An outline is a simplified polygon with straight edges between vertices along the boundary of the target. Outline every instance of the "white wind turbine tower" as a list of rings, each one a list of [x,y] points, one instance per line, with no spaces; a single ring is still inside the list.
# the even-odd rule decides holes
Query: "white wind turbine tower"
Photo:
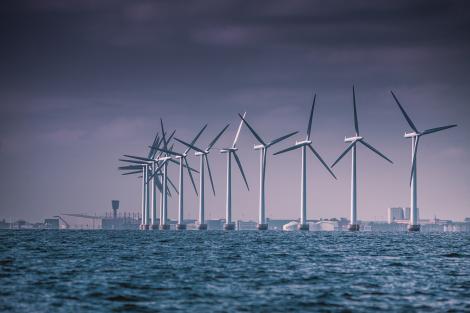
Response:
[[[313,147],[310,139],[311,135],[312,120],[316,98],[316,94],[315,93],[312,105],[307,131],[307,135],[305,140],[295,143],[295,145],[277,152],[273,155],[277,155],[282,153],[300,148],[302,148],[302,161],[301,184],[301,210],[300,219],[299,230],[309,230],[309,224],[307,223],[306,210],[306,148],[308,147],[311,151],[318,159],[332,176],[336,179],[336,177],[334,174],[318,153]]]
[[[205,222],[205,185],[204,181],[205,173],[205,165],[207,165],[212,190],[215,197],[215,190],[209,163],[208,155],[211,149],[217,141],[229,126],[229,124],[224,127],[210,143],[205,150],[195,146],[194,144],[190,144],[183,141],[177,138],[175,140],[196,151],[195,155],[200,156],[200,168],[199,172],[200,176],[199,210],[199,218],[197,226],[199,230],[207,230],[207,225]]]
[[[186,229],[186,224],[184,224],[184,183],[183,172],[184,174],[183,168],[186,167],[192,184],[194,188],[196,195],[198,194],[197,189],[195,185],[194,179],[191,172],[193,169],[189,165],[187,159],[188,152],[193,148],[188,147],[183,153],[179,153],[164,149],[158,148],[156,149],[160,151],[168,154],[169,155],[175,155],[178,160],[179,158],[179,197],[178,218],[178,222],[176,226],[176,230],[182,230]],[[207,123],[199,132],[194,138],[191,142],[190,146],[194,145],[207,126]]]
[[[266,221],[265,208],[265,182],[266,170],[267,156],[266,158],[268,148],[298,133],[297,131],[285,135],[266,143],[256,132],[243,116],[239,114],[239,115],[242,120],[246,125],[255,138],[258,140],[259,144],[254,146],[254,149],[260,151],[260,184],[259,207],[259,218],[257,228],[259,230],[268,230],[268,225]]]
[[[351,217],[350,224],[347,228],[351,231],[357,231],[361,228],[357,222],[357,200],[356,177],[356,146],[357,142],[361,143],[366,147],[380,156],[389,162],[393,164],[393,162],[383,154],[375,148],[365,141],[364,137],[359,135],[359,130],[356,105],[355,90],[353,85],[353,104],[354,118],[355,136],[343,139],[350,144],[348,146],[341,154],[331,166],[332,168],[351,150],[352,159],[351,168]]]
[[[404,138],[411,138],[412,148],[412,161],[410,182],[411,192],[411,214],[408,229],[410,231],[420,231],[420,226],[418,221],[417,202],[417,152],[419,140],[421,136],[441,131],[447,129],[452,128],[457,126],[456,124],[433,128],[422,131],[423,132],[419,131],[415,125],[407,114],[395,95],[391,90],[391,93],[399,108],[411,128],[412,128],[413,132],[409,133],[405,133]]]
[[[233,143],[231,147],[222,149],[219,152],[227,154],[227,180],[226,203],[226,222],[224,225],[224,230],[235,230],[235,225],[232,221],[232,210],[231,191],[232,193],[231,186],[231,167],[232,155],[233,155],[243,178],[246,186],[249,191],[248,183],[239,158],[236,151],[239,149],[236,146],[243,123],[243,119],[242,119],[240,123]],[[243,115],[243,118],[246,116],[246,111]]]

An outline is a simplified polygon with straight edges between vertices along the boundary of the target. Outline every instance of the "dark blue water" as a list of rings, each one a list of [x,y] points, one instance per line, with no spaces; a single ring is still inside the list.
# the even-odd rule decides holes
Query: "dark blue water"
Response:
[[[237,232],[157,231],[0,231],[0,311],[11,312],[145,312],[166,311],[217,312],[356,311],[420,311],[424,312],[461,311],[470,312],[470,236],[466,234],[437,233],[433,234],[385,233],[258,232],[254,231]]]

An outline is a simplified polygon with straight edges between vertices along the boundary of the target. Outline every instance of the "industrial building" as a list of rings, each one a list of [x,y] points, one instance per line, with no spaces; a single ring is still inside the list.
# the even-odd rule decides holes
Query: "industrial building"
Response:
[[[396,223],[401,224],[408,224],[410,220],[410,215],[411,209],[408,207],[405,208],[401,207],[392,207],[388,209],[388,224]],[[419,208],[416,208],[417,216],[417,220],[419,220]]]

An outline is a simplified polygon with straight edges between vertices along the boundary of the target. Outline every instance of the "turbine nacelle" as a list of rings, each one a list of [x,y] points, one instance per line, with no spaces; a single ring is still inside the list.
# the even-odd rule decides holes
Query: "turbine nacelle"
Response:
[[[309,145],[313,142],[310,140],[305,140],[303,141],[296,141],[295,146],[302,146]]]
[[[198,156],[205,155],[209,154],[209,151],[207,150],[203,151],[205,152],[201,152],[199,151],[195,152],[195,154],[193,155]]]
[[[162,162],[169,160],[173,159],[171,158],[173,157],[165,156],[164,157],[160,157],[156,160],[159,161],[164,161]]]
[[[238,150],[238,148],[234,147],[230,148],[225,148],[220,150],[220,153],[223,153],[234,152]]]
[[[361,140],[365,137],[357,136],[353,136],[355,137],[345,137],[344,142],[352,142],[360,140]]]
[[[409,133],[405,132],[404,136],[405,138],[409,138],[416,137],[421,135],[421,133],[413,132]]]

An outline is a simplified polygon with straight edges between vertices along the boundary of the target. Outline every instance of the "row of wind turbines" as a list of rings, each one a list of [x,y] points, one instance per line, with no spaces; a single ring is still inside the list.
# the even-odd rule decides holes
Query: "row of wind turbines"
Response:
[[[179,231],[187,228],[184,222],[184,173],[187,172],[195,192],[198,197],[198,219],[197,228],[201,230],[208,229],[205,220],[205,180],[206,166],[212,190],[215,197],[215,189],[209,162],[209,154],[216,143],[228,128],[229,124],[220,131],[206,147],[195,144],[207,127],[206,123],[190,142],[174,137],[175,131],[168,135],[160,118],[161,133],[156,135],[147,156],[124,155],[125,159],[118,159],[131,165],[121,166],[117,169],[124,171],[122,175],[141,174],[142,182],[142,216],[141,229],[160,229],[165,230],[170,228],[168,216],[168,196],[172,196],[171,188],[178,196],[178,221],[176,227]],[[393,163],[389,158],[366,141],[364,136],[360,135],[357,111],[355,90],[353,85],[353,106],[355,135],[345,138],[345,142],[350,144],[329,167],[312,144],[311,135],[312,122],[316,99],[316,93],[313,97],[305,139],[296,141],[294,145],[276,152],[272,155],[277,155],[299,149],[301,150],[301,198],[299,230],[310,230],[307,221],[307,206],[306,202],[307,190],[306,180],[307,170],[306,165],[307,151],[311,152],[321,163],[334,179],[336,179],[332,169],[351,150],[351,213],[349,231],[359,231],[359,225],[357,221],[356,162],[356,151],[358,143],[370,150],[388,162]],[[263,139],[247,120],[245,111],[244,115],[239,114],[240,123],[231,146],[219,150],[226,155],[227,162],[226,203],[226,216],[224,230],[235,230],[235,225],[232,221],[232,159],[234,159],[248,191],[249,187],[238,153],[237,143],[244,123],[258,142],[254,147],[260,153],[259,192],[259,216],[257,228],[261,230],[267,230],[268,226],[266,216],[265,193],[265,182],[268,150],[273,146],[295,135],[297,131],[286,134],[270,141]],[[412,231],[419,231],[420,227],[417,217],[417,154],[420,137],[457,126],[450,125],[419,131],[406,112],[394,93],[390,92],[407,122],[413,131],[405,133],[404,138],[411,138],[412,154],[410,183],[411,195],[411,214],[408,229]],[[168,166],[171,162],[179,166],[179,179],[178,189],[168,176]],[[192,149],[199,158],[199,170],[190,167],[187,158]],[[178,152],[173,149],[172,139],[186,148],[182,151]],[[157,223],[157,193],[160,193],[160,208],[159,223]],[[194,180],[193,173],[199,173],[199,194]]]

